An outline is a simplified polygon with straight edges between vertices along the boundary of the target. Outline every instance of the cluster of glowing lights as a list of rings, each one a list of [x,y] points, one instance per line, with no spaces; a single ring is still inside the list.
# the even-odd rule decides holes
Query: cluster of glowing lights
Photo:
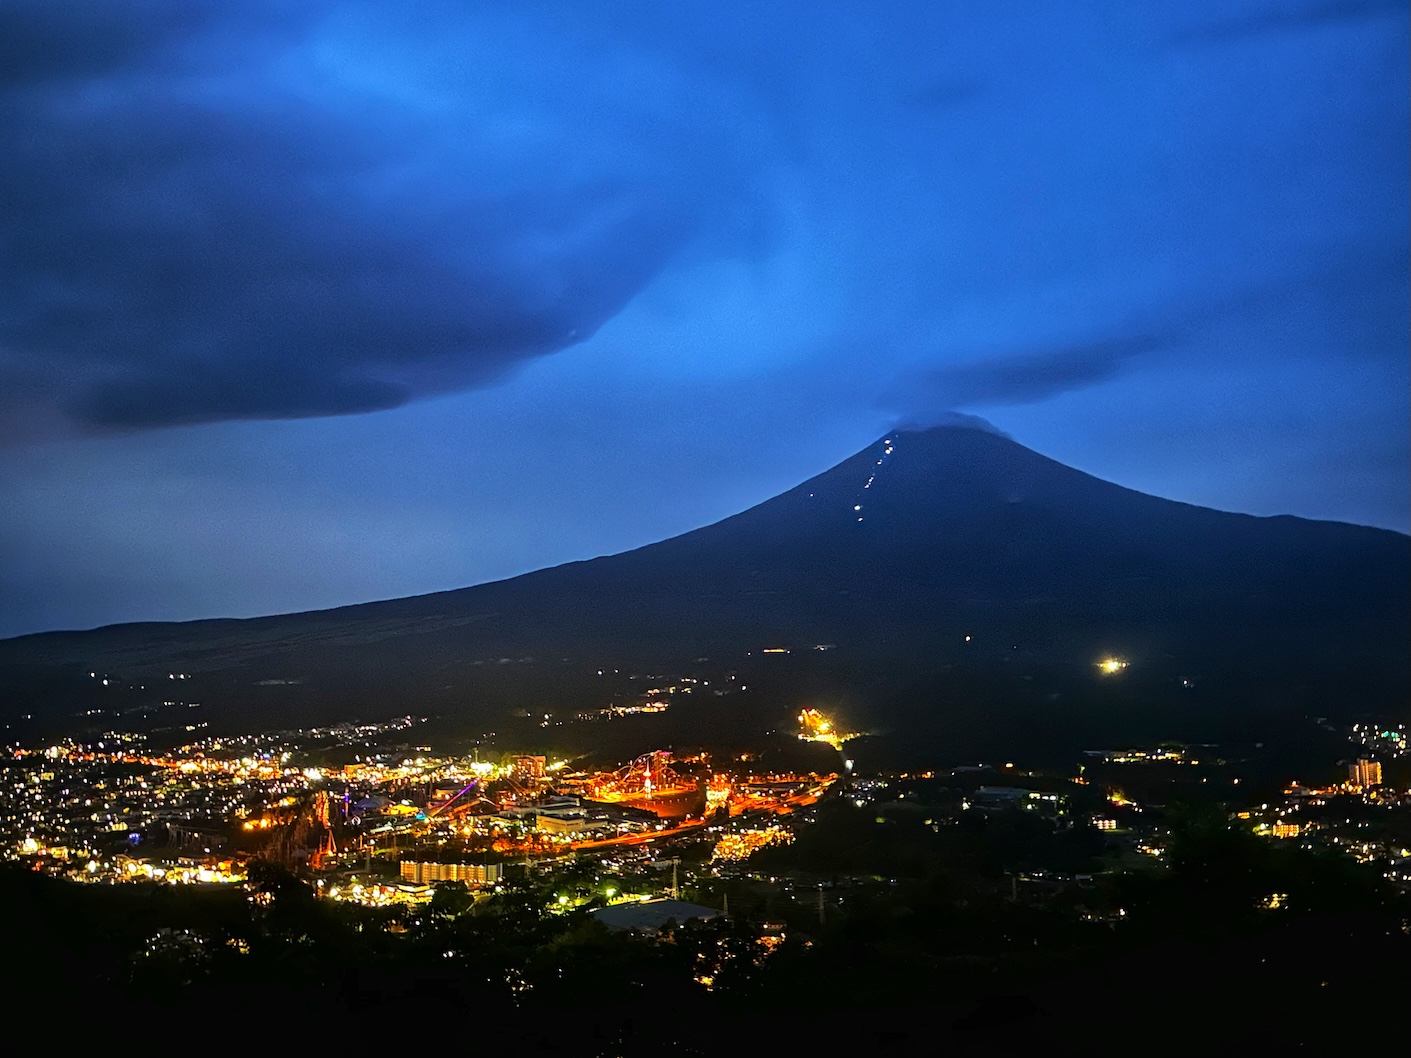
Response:
[[[863,492],[869,490],[875,482],[879,468],[883,466],[886,458],[891,456],[894,451],[893,441],[888,437],[884,442],[883,456],[875,461],[874,466],[862,487]],[[857,515],[856,522],[863,522],[863,517],[861,513],[863,508],[860,502],[853,505],[853,512]]]
[[[728,804],[733,788],[728,778],[720,774],[715,774],[707,785],[706,795],[708,809],[715,809]]]
[[[722,836],[716,845],[713,854],[713,860],[743,861],[760,848],[773,844],[786,844],[793,841],[793,834],[777,825],[761,829],[746,830]]]
[[[801,729],[798,737],[805,741],[824,742],[839,750],[846,740],[855,736],[838,730],[833,720],[814,708],[806,708],[799,714],[798,719]]]
[[[380,884],[363,885],[357,882],[341,886],[335,885],[326,888],[321,880],[318,884],[318,894],[321,898],[371,907],[384,907],[428,903],[432,894],[430,887],[411,888]]]
[[[91,882],[138,881],[162,882],[173,885],[186,884],[238,884],[245,881],[245,875],[229,860],[188,867],[164,866],[120,857],[114,862],[89,860],[85,866],[85,873],[76,876],[78,880]]]
[[[1129,667],[1129,662],[1125,659],[1114,657],[1108,657],[1098,662],[1097,667],[1101,674],[1109,676],[1118,674]]]
[[[610,717],[665,712],[669,707],[670,703],[662,700],[649,700],[637,704],[610,706],[597,711],[597,715]]]

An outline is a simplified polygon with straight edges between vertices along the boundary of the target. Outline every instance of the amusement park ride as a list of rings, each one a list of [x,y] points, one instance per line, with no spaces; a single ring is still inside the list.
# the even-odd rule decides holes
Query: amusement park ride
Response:
[[[669,751],[656,750],[640,756],[616,771],[600,773],[586,782],[583,795],[594,801],[621,804],[650,811],[664,819],[675,819],[703,812],[706,801],[706,789],[702,781],[677,769],[675,760]]]
[[[322,868],[337,852],[330,816],[328,792],[320,791],[315,795],[313,811],[314,818],[321,828],[318,845],[310,857],[310,866],[316,871]]]
[[[292,866],[305,862],[316,872],[334,865],[341,853],[334,831],[343,835],[344,851],[358,850],[369,856],[399,849],[408,840],[414,847],[433,827],[468,825],[473,817],[511,814],[521,819],[570,794],[585,803],[613,804],[646,812],[667,824],[700,823],[714,814],[788,813],[816,801],[840,775],[788,774],[741,775],[711,772],[707,755],[677,759],[670,750],[658,749],[642,754],[616,770],[551,777],[545,774],[542,757],[519,757],[512,768],[475,764],[475,778],[466,773],[422,783],[422,793],[390,803],[400,790],[389,793],[378,812],[388,817],[372,827],[362,827],[347,794],[337,803],[321,789],[285,813],[245,823],[245,830],[272,828],[258,856]],[[831,718],[811,707],[799,713],[799,739],[826,743],[837,750],[856,735],[840,731]],[[503,839],[532,845],[543,837],[530,835]],[[842,760],[841,774],[851,772],[852,761]],[[581,838],[585,846],[601,840]]]

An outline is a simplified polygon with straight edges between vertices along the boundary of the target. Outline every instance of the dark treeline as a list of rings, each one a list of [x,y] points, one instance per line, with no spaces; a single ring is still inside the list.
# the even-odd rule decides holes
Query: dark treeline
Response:
[[[901,812],[883,826],[842,804],[795,844],[756,853],[758,865],[847,895],[820,916],[808,900],[783,908],[736,886],[729,919],[687,923],[656,938],[609,932],[587,914],[593,903],[563,914],[551,910],[559,893],[591,894],[594,865],[582,862],[550,873],[513,873],[503,892],[478,898],[457,884],[440,885],[431,904],[416,908],[370,908],[318,899],[310,884],[274,868],[257,869],[246,887],[214,891],[159,885],[79,885],[11,867],[0,871],[0,905],[6,909],[7,1004],[32,1016],[59,1019],[94,1010],[123,1034],[271,1032],[291,1017],[314,1032],[355,1026],[361,1040],[437,1038],[450,1014],[478,1041],[528,1047],[524,1053],[606,1055],[705,1053],[714,1047],[847,1046],[865,1054],[905,1053],[946,1040],[986,1046],[1141,1038],[1146,1054],[1222,1043],[1308,1042],[1345,1032],[1349,1010],[1394,1012],[1411,974],[1411,908],[1373,872],[1344,857],[1311,853],[1229,830],[1218,813],[1197,807],[1172,810],[1169,868],[1099,877],[1095,886],[1038,900],[1013,899],[992,882],[1017,863],[1062,861],[1081,869],[1096,850],[1017,817],[934,831]],[[761,937],[783,924],[786,938],[765,958]],[[888,878],[858,876],[865,862]]]

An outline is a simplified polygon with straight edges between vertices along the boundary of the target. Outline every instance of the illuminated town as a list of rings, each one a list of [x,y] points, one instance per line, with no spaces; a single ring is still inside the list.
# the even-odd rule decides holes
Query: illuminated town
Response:
[[[929,829],[953,826],[963,813],[1033,812],[1061,830],[1087,826],[1104,835],[1115,865],[1129,853],[1161,858],[1166,827],[1140,803],[1151,781],[1223,785],[1230,820],[1262,837],[1333,849],[1376,867],[1396,886],[1411,886],[1411,838],[1397,822],[1411,814],[1411,791],[1384,782],[1382,760],[1398,764],[1408,757],[1405,727],[1355,726],[1347,735],[1350,759],[1343,781],[1312,786],[1290,778],[1277,798],[1242,804],[1238,762],[1227,761],[1220,747],[1176,744],[1087,752],[1072,777],[1025,771],[1012,764],[957,767],[948,778],[935,774],[863,775],[840,758],[836,771],[806,774],[757,772],[748,762],[652,750],[609,770],[581,771],[569,760],[509,751],[491,759],[444,756],[412,743],[423,720],[406,716],[379,723],[195,740],[163,751],[147,748],[148,735],[110,730],[95,740],[9,748],[0,810],[4,855],[55,875],[89,883],[239,884],[248,880],[252,864],[269,863],[302,874],[324,898],[378,905],[426,903],[442,881],[493,889],[510,871],[541,870],[583,859],[597,864],[602,878],[669,860],[688,863],[687,886],[749,862],[759,849],[792,843],[830,796],[879,814],[923,804]],[[850,736],[814,707],[798,714],[799,738],[840,748]],[[608,902],[649,900],[680,888],[680,871],[671,886],[616,886]],[[355,759],[338,766],[315,763],[316,750],[356,748]]]
[[[43,747],[13,747],[8,754],[1,821],[7,855],[56,874],[91,883],[154,880],[170,883],[230,884],[246,880],[250,862],[267,862],[308,873],[324,897],[373,904],[428,901],[438,880],[491,886],[503,876],[502,864],[543,865],[586,854],[619,863],[649,863],[664,849],[708,840],[723,859],[740,860],[761,844],[790,839],[777,825],[758,826],[760,819],[785,819],[818,802],[838,780],[838,773],[757,773],[734,762],[716,765],[705,752],[683,757],[655,749],[615,769],[588,773],[538,754],[507,754],[494,761],[437,756],[427,746],[410,749],[401,741],[422,721],[404,717],[381,723],[197,740],[163,751],[148,750],[145,734],[110,732],[91,742],[66,741]],[[356,761],[335,767],[310,764],[311,747],[360,746]]]
[[[1086,751],[1068,769],[1028,768],[1021,760],[880,772],[850,758],[866,740],[832,714],[809,705],[796,712],[790,738],[833,767],[770,769],[759,753],[655,748],[588,768],[585,759],[479,743],[469,755],[437,752],[422,716],[235,736],[207,735],[195,724],[180,744],[158,745],[152,732],[111,728],[93,736],[9,747],[0,763],[0,843],[12,868],[87,892],[189,892],[208,904],[224,892],[240,902],[239,927],[176,923],[133,936],[126,988],[154,989],[173,972],[183,981],[223,980],[218,966],[288,947],[277,908],[303,907],[298,922],[326,907],[360,937],[373,931],[414,963],[430,945],[457,965],[473,966],[493,949],[497,970],[485,987],[515,1008],[556,995],[568,937],[618,938],[644,967],[663,944],[680,954],[684,985],[711,999],[755,981],[787,980],[790,967],[838,947],[855,923],[922,898],[926,877],[946,877],[952,916],[980,906],[996,925],[983,934],[987,960],[1007,958],[1039,917],[1051,928],[1097,938],[1144,919],[1137,894],[1163,876],[1179,877],[1188,853],[1178,805],[1196,794],[1222,833],[1241,835],[1282,862],[1283,851],[1345,863],[1402,900],[1411,892],[1411,755],[1404,725],[1360,724],[1346,730],[1319,727],[1342,748],[1312,780],[1287,777],[1273,786],[1257,778],[1259,747],[1171,742]],[[1250,894],[1252,911],[1275,923],[1301,905],[1299,879],[1290,875]],[[554,945],[554,957],[515,955],[515,916]],[[598,988],[580,975],[575,989]]]

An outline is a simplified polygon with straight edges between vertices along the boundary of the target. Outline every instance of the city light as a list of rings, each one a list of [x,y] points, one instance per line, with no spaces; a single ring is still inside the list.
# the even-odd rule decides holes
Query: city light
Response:
[[[833,720],[814,708],[804,708],[797,718],[801,729],[798,736],[800,740],[822,742],[832,745],[836,749],[841,749],[842,745],[850,739],[857,737],[856,733],[844,733],[837,730]]]
[[[793,840],[793,834],[779,826],[775,825],[766,828],[745,830],[725,835],[720,838],[715,847],[712,856],[712,860],[743,861],[757,850],[771,844],[787,844]]]

